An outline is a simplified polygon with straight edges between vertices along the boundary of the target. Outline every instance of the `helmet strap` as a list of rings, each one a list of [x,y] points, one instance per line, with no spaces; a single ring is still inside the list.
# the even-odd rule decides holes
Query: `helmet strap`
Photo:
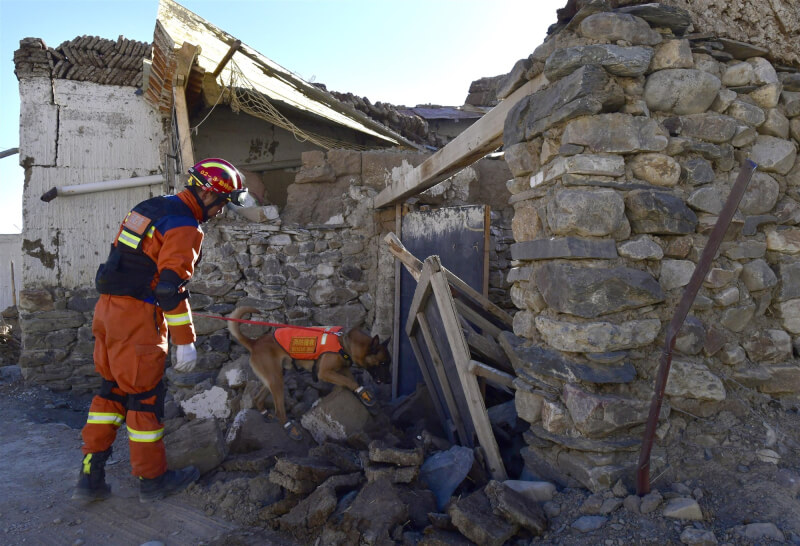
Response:
[[[214,205],[206,205],[201,198],[198,191],[199,186],[195,185],[189,185],[188,188],[203,212],[203,217],[201,221],[202,222],[208,221],[208,214],[210,210]]]

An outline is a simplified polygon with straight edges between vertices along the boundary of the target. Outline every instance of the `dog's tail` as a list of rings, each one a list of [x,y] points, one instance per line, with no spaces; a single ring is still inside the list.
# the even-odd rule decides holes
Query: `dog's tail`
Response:
[[[252,352],[252,348],[255,340],[249,338],[243,335],[240,330],[239,323],[234,321],[228,321],[227,326],[230,333],[235,340],[246,348],[250,352]],[[228,318],[239,319],[244,315],[250,313],[256,313],[259,311],[252,307],[241,307],[235,309]]]

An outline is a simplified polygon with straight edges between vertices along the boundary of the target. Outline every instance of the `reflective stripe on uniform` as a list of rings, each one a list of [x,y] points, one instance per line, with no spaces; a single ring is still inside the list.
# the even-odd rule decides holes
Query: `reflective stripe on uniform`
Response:
[[[87,424],[110,424],[116,426],[120,426],[125,420],[123,415],[115,413],[89,412],[87,422]]]
[[[85,474],[90,474],[91,466],[92,453],[89,453],[84,457],[82,465],[82,472]]]
[[[170,326],[177,326],[191,323],[190,322],[190,317],[189,313],[174,314],[170,315],[165,313],[164,316],[169,327]]]
[[[137,249],[140,242],[141,238],[123,229],[118,238],[118,241],[133,249]]]
[[[153,431],[137,431],[127,426],[128,436],[130,441],[148,443],[156,442],[162,439],[164,435],[164,428]]]

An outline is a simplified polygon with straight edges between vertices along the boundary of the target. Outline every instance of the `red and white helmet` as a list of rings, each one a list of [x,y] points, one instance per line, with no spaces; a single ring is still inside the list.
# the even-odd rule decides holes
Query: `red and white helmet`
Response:
[[[228,161],[218,158],[208,158],[202,160],[189,169],[189,186],[198,186],[202,188],[219,194],[235,205],[240,206],[244,204],[247,191],[243,184],[244,178],[240,172]]]

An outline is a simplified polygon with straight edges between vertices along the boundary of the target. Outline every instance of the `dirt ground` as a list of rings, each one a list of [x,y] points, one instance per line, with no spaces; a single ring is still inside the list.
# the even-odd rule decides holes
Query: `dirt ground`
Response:
[[[669,445],[670,463],[664,473],[653,478],[653,487],[667,499],[678,496],[696,498],[705,518],[696,522],[663,517],[663,506],[645,515],[622,502],[631,491],[600,494],[604,500],[617,498],[616,508],[607,513],[591,512],[591,493],[582,489],[560,489],[546,507],[551,522],[543,537],[511,540],[513,546],[536,544],[582,545],[681,544],[687,530],[711,531],[717,542],[684,542],[692,544],[800,544],[800,416],[796,405],[779,402],[743,391],[731,395],[741,397],[741,404],[731,403],[731,409],[707,418],[687,415],[671,427],[664,440]],[[184,493],[150,504],[139,503],[136,479],[130,474],[126,436],[121,429],[107,471],[114,495],[107,501],[87,504],[70,500],[80,461],[80,433],[91,398],[51,392],[43,387],[25,385],[18,375],[7,372],[16,367],[3,367],[0,387],[0,479],[5,489],[0,497],[0,544],[85,545],[140,545],[145,544],[227,546],[240,545],[289,545],[295,542],[267,527],[250,527],[219,517],[220,512],[209,508],[210,495],[205,491],[203,479]],[[746,525],[762,523],[773,524],[783,535],[783,542],[769,536],[745,536]],[[605,519],[597,530],[579,530],[575,523],[586,514]],[[778,463],[763,460],[765,448],[780,456]],[[459,534],[452,533],[453,544],[465,544]],[[449,544],[432,539],[427,544]]]
[[[107,481],[111,484],[113,496],[106,501],[91,503],[70,500],[80,464],[80,430],[85,422],[90,398],[53,393],[40,387],[25,386],[22,381],[5,380],[0,383],[0,483],[3,489],[0,499],[0,544],[117,546],[138,545],[155,540],[166,545],[196,545],[225,544],[241,533],[237,525],[205,514],[198,497],[186,492],[148,505],[139,503],[137,479],[131,475],[128,460],[127,438],[121,430],[114,445],[114,454],[107,467]],[[272,538],[265,532],[260,534],[259,544],[287,544],[276,535]]]

